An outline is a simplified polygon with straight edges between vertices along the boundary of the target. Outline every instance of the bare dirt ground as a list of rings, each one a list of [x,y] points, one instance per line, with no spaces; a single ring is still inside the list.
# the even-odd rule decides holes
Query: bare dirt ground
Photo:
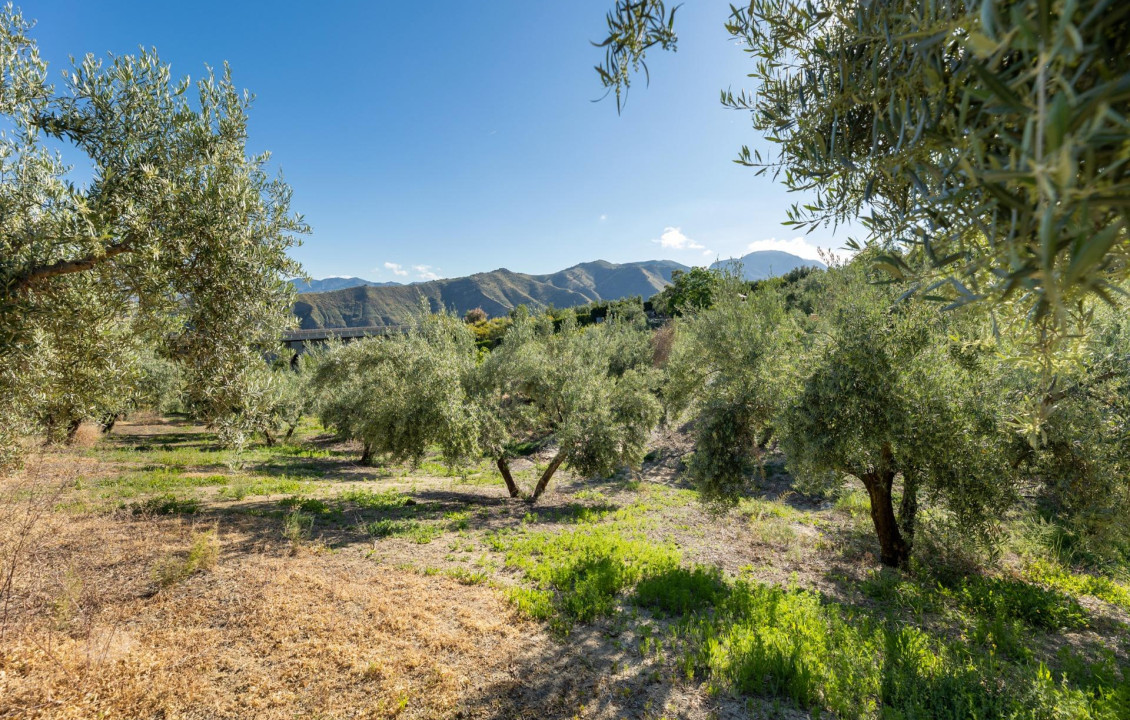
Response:
[[[232,453],[217,449],[203,429],[180,421],[142,418],[85,447],[56,450],[33,456],[26,470],[0,481],[0,570],[15,568],[0,598],[0,718],[716,718],[808,716],[778,701],[730,695],[680,675],[670,658],[639,650],[641,637],[666,621],[625,605],[615,616],[575,625],[566,637],[517,613],[505,594],[523,578],[491,540],[507,533],[555,533],[573,527],[580,513],[636,512],[652,542],[676,547],[685,562],[718,567],[728,576],[810,588],[839,603],[867,604],[855,583],[877,568],[865,517],[790,493],[771,473],[764,497],[723,515],[707,511],[680,481],[681,458],[690,448],[677,432],[662,438],[641,474],[590,482],[563,473],[537,507],[509,497],[488,466],[452,472],[426,462],[418,468],[358,466],[350,450],[310,431],[296,448]],[[1124,610],[1097,602],[1094,623],[1058,642],[1127,652]],[[396,530],[385,533],[387,518],[358,503],[335,505],[334,500],[360,491],[401,498]],[[536,456],[514,463],[515,475],[529,484],[541,459]]]

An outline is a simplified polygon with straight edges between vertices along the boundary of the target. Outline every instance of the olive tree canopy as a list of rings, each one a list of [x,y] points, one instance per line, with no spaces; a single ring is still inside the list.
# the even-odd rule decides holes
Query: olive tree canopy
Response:
[[[290,187],[266,172],[267,155],[247,152],[247,111],[252,98],[235,87],[227,68],[218,74],[208,70],[200,80],[175,79],[153,50],[102,61],[88,55],[66,72],[59,87],[48,82],[48,69],[30,35],[32,25],[10,7],[0,11],[0,114],[8,128],[0,140],[0,355],[27,353],[42,318],[82,314],[80,305],[92,302],[111,309],[186,363],[194,405],[205,415],[221,414],[241,384],[239,376],[290,321],[291,287],[285,280],[301,270],[286,252],[307,229],[300,217],[290,213]],[[54,149],[61,142],[79,165],[71,169]],[[73,292],[71,286],[80,276],[96,293]]]
[[[790,189],[805,192],[807,200],[791,209],[789,223],[806,228],[860,218],[870,233],[869,242],[888,249],[880,260],[896,277],[916,277],[918,291],[960,303],[984,299],[1013,306],[1043,327],[1050,342],[1079,320],[1080,300],[1095,296],[1113,302],[1130,275],[1130,4],[1116,0],[878,0],[753,0],[734,8],[726,26],[752,58],[753,93],[723,91],[723,104],[751,112],[753,123],[778,149],[774,158],[743,148],[737,162],[779,175]],[[661,0],[618,0],[608,18],[605,63],[597,70],[605,87],[624,89],[650,47],[674,48],[674,15]]]
[[[568,318],[555,333],[550,318],[521,315],[473,376],[472,388],[479,408],[481,445],[495,460],[512,498],[520,493],[507,465],[515,445],[525,441],[554,441],[558,450],[537,482],[530,498],[535,501],[542,495],[556,471],[565,463],[582,476],[608,475],[623,466],[638,466],[643,459],[650,433],[660,418],[660,407],[652,389],[656,379],[651,363],[650,333],[616,317],[602,324],[579,328]]]

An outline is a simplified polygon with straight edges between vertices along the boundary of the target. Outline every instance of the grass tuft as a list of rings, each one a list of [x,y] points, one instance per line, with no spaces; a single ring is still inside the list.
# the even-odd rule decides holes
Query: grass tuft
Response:
[[[152,570],[153,580],[162,588],[166,588],[181,582],[199,572],[210,570],[216,565],[219,554],[219,538],[215,529],[203,532],[194,533],[190,549],[184,556],[168,555],[157,561]]]

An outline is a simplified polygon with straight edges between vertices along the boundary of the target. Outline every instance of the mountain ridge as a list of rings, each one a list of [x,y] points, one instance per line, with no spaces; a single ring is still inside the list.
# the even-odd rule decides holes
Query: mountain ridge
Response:
[[[739,258],[731,258],[717,261],[711,264],[710,269],[722,270],[740,266],[742,278],[749,281],[763,280],[773,277],[778,277],[800,267],[813,267],[821,269],[827,268],[824,262],[808,259],[784,251],[772,250],[763,250],[749,253]]]
[[[421,297],[431,312],[448,310],[461,315],[474,308],[481,308],[491,317],[505,315],[521,304],[536,310],[551,305],[561,308],[634,296],[649,298],[669,285],[674,270],[688,271],[690,267],[673,260],[655,260],[620,263],[597,260],[578,264],[554,273],[530,275],[502,268],[461,277],[440,279],[409,284],[379,285],[368,281],[364,284],[323,292],[308,292],[300,295],[293,308],[301,329],[326,329],[403,325],[420,311]],[[769,258],[771,271],[757,263],[759,253],[751,253],[740,260],[749,261],[756,273],[784,274],[796,266],[822,264],[785,253]]]
[[[372,281],[358,277],[333,276],[325,278],[306,280],[302,278],[294,278],[289,280],[299,294],[327,292],[361,286],[370,286],[379,287],[398,286],[402,283]]]

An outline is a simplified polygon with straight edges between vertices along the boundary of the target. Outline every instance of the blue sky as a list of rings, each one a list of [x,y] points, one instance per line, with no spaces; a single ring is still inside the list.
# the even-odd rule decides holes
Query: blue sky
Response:
[[[602,92],[592,67],[603,55],[588,42],[601,38],[609,0],[455,2],[240,2],[67,1],[23,2],[24,15],[39,22],[34,33],[56,79],[70,56],[134,53],[139,45],[154,46],[176,74],[198,77],[206,64],[231,63],[235,81],[258,96],[251,113],[250,150],[268,150],[294,190],[293,205],[314,228],[294,254],[312,276],[347,275],[404,282],[504,268],[542,274],[595,258],[618,262],[663,258],[696,265],[762,248],[789,249],[810,255],[814,246],[841,247],[848,233],[818,230],[802,241],[780,224],[790,203],[800,199],[773,181],[731,162],[742,143],[768,150],[744,114],[720,107],[719,89],[747,87],[748,59],[724,32],[727,2],[693,0],[679,10],[679,52],[652,56],[650,88],[638,81],[621,116],[612,100],[594,103]]]

